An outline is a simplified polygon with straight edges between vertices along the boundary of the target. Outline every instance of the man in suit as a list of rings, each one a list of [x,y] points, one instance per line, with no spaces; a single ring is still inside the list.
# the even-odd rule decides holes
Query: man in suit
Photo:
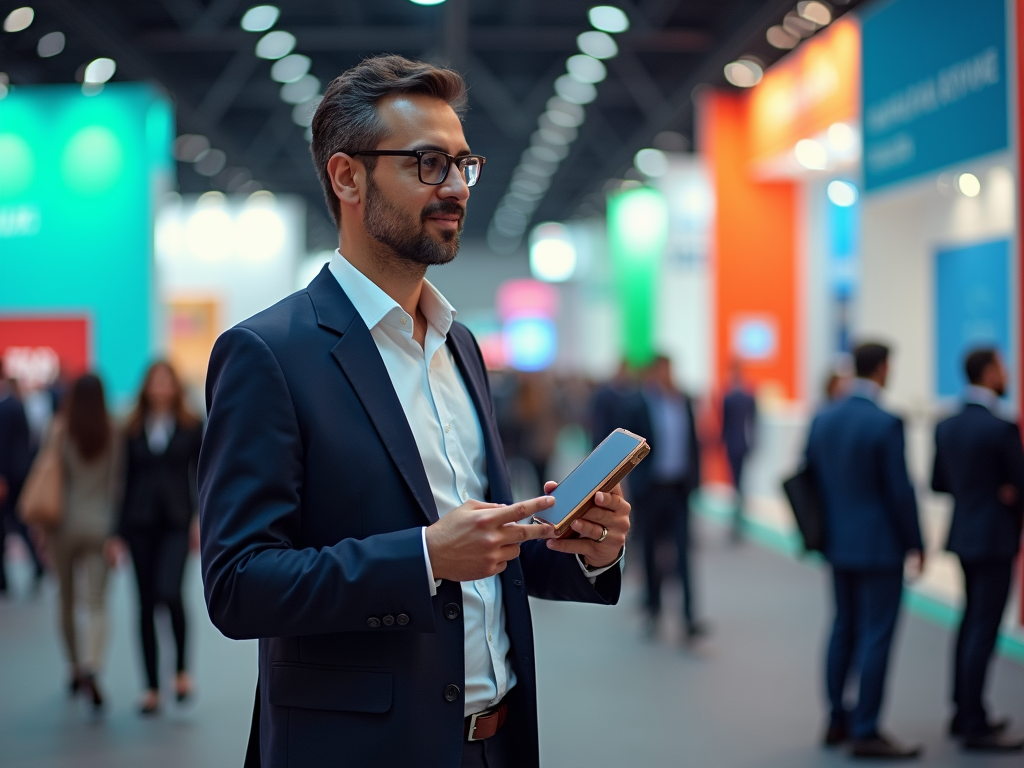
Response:
[[[626,360],[622,360],[613,378],[599,385],[595,390],[591,402],[591,437],[593,445],[598,445],[614,430],[624,425],[631,397],[636,393],[636,386],[633,375]]]
[[[690,495],[700,487],[700,451],[691,398],[677,389],[673,381],[670,358],[659,354],[647,369],[642,391],[632,398],[631,429],[646,438],[651,448],[650,457],[636,467],[629,477],[629,486],[635,503],[638,529],[641,538],[646,582],[647,633],[655,634],[662,607],[661,590],[663,575],[657,561],[658,544],[667,540],[673,542],[676,552],[676,570],[681,583],[683,600],[682,610],[687,640],[694,640],[706,633],[706,627],[696,619],[690,569]]]
[[[825,556],[833,570],[835,619],[827,654],[826,684],[832,714],[824,742],[831,747],[851,738],[853,757],[916,758],[921,748],[901,746],[880,731],[879,722],[891,645],[899,613],[902,592],[904,562],[910,555],[918,572],[923,568],[924,556],[914,491],[907,474],[904,451],[904,428],[902,420],[882,409],[877,403],[889,373],[889,350],[885,345],[869,343],[858,346],[854,352],[856,378],[849,388],[847,397],[819,413],[812,423],[806,451],[806,463],[819,489],[825,516]],[[843,699],[851,668],[859,671],[859,696],[852,712]]]
[[[734,540],[738,541],[742,533],[744,498],[742,487],[743,470],[746,459],[755,444],[757,425],[757,410],[755,398],[745,385],[740,364],[737,362],[732,365],[729,390],[723,398],[721,419],[722,441],[725,447],[736,495],[732,534]]]
[[[17,395],[14,382],[0,377],[0,595],[6,594],[8,587],[5,564],[6,535],[9,530],[21,536],[34,562],[36,585],[42,577],[43,566],[31,541],[26,527],[16,515],[16,506],[31,463],[29,428],[24,409]]]
[[[517,524],[554,503],[548,496],[513,504],[480,349],[449,303],[424,277],[428,265],[449,263],[457,254],[470,188],[477,181],[484,159],[470,154],[458,112],[465,105],[465,85],[458,73],[394,56],[367,59],[330,83],[313,119],[312,155],[332,214],[340,229],[340,250],[308,287],[221,335],[212,353],[207,388],[209,419],[198,470],[205,594],[212,621],[227,637],[259,639],[259,684],[247,764],[269,766],[537,766],[539,762],[534,650],[528,596],[606,604],[619,599],[621,558],[629,526],[629,507],[618,489],[598,496],[596,508],[572,525],[579,538],[554,541],[551,525]]]
[[[967,356],[965,366],[969,385],[965,394],[963,410],[936,426],[932,489],[954,495],[955,505],[946,548],[959,557],[964,574],[966,605],[959,630],[954,661],[953,703],[956,710],[949,731],[963,738],[963,746],[970,751],[1021,751],[1024,740],[1006,737],[1007,720],[990,721],[983,700],[986,675],[994,650],[1011,585],[1014,561],[1020,547],[1024,490],[1024,450],[1018,425],[999,417],[999,400],[1006,392],[1007,375],[999,354],[993,349],[978,349]]]

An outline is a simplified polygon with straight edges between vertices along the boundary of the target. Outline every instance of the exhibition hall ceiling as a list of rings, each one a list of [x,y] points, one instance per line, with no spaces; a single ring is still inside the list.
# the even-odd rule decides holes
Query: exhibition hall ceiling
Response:
[[[593,16],[596,0],[452,0],[424,6],[407,0],[278,0],[273,10],[247,15],[255,0],[2,0],[0,15],[6,19],[20,6],[32,7],[31,19],[23,12],[0,37],[0,68],[13,85],[80,82],[91,77],[158,82],[176,104],[178,135],[178,181],[183,194],[217,189],[243,193],[260,187],[305,197],[309,210],[309,250],[333,246],[334,235],[308,151],[307,112],[331,79],[366,56],[387,52],[453,65],[465,74],[471,90],[465,131],[474,152],[487,156],[486,170],[472,197],[465,236],[488,239],[495,251],[511,252],[535,222],[600,213],[609,183],[641,173],[633,165],[641,149],[685,150],[692,145],[693,96],[703,86],[733,88],[749,74],[740,66],[727,80],[723,68],[745,57],[763,67],[787,53],[784,47],[813,32],[793,19],[808,3],[791,0],[628,0],[613,2],[625,15]],[[557,126],[543,117],[564,98],[581,106]],[[827,11],[836,18],[860,3],[833,0]],[[113,60],[114,66],[86,67],[100,57]]]

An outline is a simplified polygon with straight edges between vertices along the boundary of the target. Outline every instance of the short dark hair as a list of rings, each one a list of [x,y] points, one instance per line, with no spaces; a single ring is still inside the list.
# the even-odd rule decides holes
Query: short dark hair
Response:
[[[991,365],[996,362],[998,351],[994,348],[986,347],[972,350],[966,357],[964,363],[965,372],[969,382],[974,385],[979,384],[986,369]]]
[[[461,118],[466,108],[466,84],[461,75],[453,70],[410,60],[398,55],[387,55],[368,58],[341,74],[330,83],[313,117],[311,151],[327,204],[336,225],[340,226],[340,213],[327,168],[328,160],[339,151],[375,150],[386,134],[387,128],[377,113],[377,105],[383,98],[398,94],[421,94],[443,99]],[[375,157],[364,157],[363,162],[368,171],[373,171]]]
[[[883,344],[875,342],[860,343],[853,351],[855,375],[860,378],[868,378],[874,375],[888,359],[890,354],[890,348]]]

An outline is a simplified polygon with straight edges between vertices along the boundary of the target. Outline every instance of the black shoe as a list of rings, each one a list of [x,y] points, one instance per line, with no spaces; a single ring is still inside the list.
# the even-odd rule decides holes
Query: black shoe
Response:
[[[838,725],[830,725],[823,740],[824,747],[836,747],[846,742],[849,738],[849,731],[848,726],[844,724]]]
[[[990,721],[987,726],[987,734],[992,735],[1002,734],[1009,726],[1010,722],[1009,718],[1001,718],[1001,719]],[[965,735],[960,722],[955,716],[950,722],[948,733],[951,737],[962,737]]]
[[[80,681],[80,690],[91,702],[95,710],[103,709],[104,699],[93,674],[86,674],[81,676]]]
[[[859,739],[852,742],[851,757],[862,759],[915,759],[921,756],[923,749],[919,746],[906,747],[895,743],[892,739],[877,733],[875,736],[867,739]]]
[[[1009,737],[999,731],[980,736],[965,736],[963,742],[963,749],[968,751],[991,752],[1004,753],[1024,751],[1024,739]]]
[[[82,684],[80,676],[76,674],[70,679],[68,686],[69,695],[73,698],[79,693]]]

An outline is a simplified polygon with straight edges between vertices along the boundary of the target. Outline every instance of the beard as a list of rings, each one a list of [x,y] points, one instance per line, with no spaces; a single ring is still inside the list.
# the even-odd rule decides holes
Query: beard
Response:
[[[463,227],[465,211],[461,205],[451,201],[435,201],[423,209],[418,223],[409,222],[407,214],[384,195],[369,173],[367,180],[367,198],[364,213],[364,228],[371,237],[403,261],[421,266],[442,265],[451,262],[456,256],[460,248],[459,236]],[[427,233],[425,228],[427,217],[437,214],[454,214],[460,217],[459,228],[454,231],[444,230],[437,239]]]

